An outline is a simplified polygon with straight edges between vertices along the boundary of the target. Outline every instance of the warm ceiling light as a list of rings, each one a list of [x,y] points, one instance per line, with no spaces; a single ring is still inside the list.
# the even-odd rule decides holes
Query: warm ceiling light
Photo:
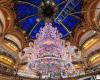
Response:
[[[99,53],[95,55],[90,58],[89,61],[93,62],[98,61],[98,58],[100,61],[100,53]]]
[[[5,43],[6,46],[12,50],[16,52],[18,50],[16,46],[14,44],[7,42],[9,43]]]
[[[38,22],[41,20],[39,18],[35,20]]]
[[[94,45],[98,40],[100,40],[99,38],[93,38],[85,42],[84,46],[83,44],[84,49],[87,49]]]
[[[44,3],[42,1],[41,6],[44,6]]]
[[[9,58],[3,55],[0,55],[0,62],[2,62],[9,65],[13,64],[13,63],[12,59]]]
[[[6,19],[11,20],[11,18],[9,17]]]
[[[77,64],[74,66],[78,69],[82,68],[81,67],[81,65]]]
[[[26,32],[25,30],[22,31],[24,35]]]
[[[45,2],[48,4],[51,2],[49,1]]]
[[[52,6],[56,5],[54,4],[56,3],[52,2]]]

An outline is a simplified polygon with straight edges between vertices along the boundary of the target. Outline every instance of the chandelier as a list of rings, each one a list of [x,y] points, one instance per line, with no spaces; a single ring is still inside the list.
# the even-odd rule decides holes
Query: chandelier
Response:
[[[27,68],[34,73],[36,72],[40,72],[43,75],[48,75],[53,74],[51,75],[55,74],[56,75],[60,73],[62,75],[63,75],[67,76],[71,74],[71,76],[74,72],[74,74],[77,73],[77,72],[74,65],[72,63],[72,56],[74,56],[76,58],[80,58],[80,56],[81,52],[79,51],[76,52],[75,50],[78,49],[74,46],[70,45],[70,42],[67,42],[66,45],[68,46],[65,46],[65,41],[61,39],[62,35],[62,34],[58,32],[57,28],[54,27],[53,28],[51,23],[45,23],[45,26],[44,27],[40,29],[39,33],[36,34],[36,41],[35,39],[33,44],[33,42],[29,42],[29,47],[24,48],[19,54],[19,58],[23,61],[23,59],[27,59]]]

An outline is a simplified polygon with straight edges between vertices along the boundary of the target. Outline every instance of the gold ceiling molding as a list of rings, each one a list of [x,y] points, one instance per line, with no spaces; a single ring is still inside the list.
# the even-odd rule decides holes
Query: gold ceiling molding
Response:
[[[83,11],[86,11],[86,13],[84,13],[84,17],[87,23],[88,25],[89,23],[89,25],[94,27],[95,26],[94,21],[95,12],[96,8],[97,5],[100,0],[87,0],[86,5],[84,7]]]
[[[87,0],[84,2],[84,6],[82,10],[83,12],[82,13],[84,15],[85,20],[87,20],[81,24],[80,27],[77,28],[76,26],[76,29],[74,30],[75,34],[74,34],[74,39],[73,39],[74,41],[73,42],[76,42],[76,45],[79,46],[79,42],[81,37],[81,38],[86,32],[90,30],[96,29],[94,28],[96,26],[94,23],[93,19],[94,19],[94,15],[95,15],[95,8],[96,8],[96,6],[99,1],[99,0]],[[84,11],[85,11],[85,12]],[[84,12],[84,13],[83,13]],[[78,32],[78,33],[77,33]]]
[[[3,8],[0,7],[0,14],[2,15],[0,15],[2,18],[1,22],[2,22],[3,25],[1,26],[3,26],[2,33],[5,32],[6,26],[6,22],[7,24],[6,20],[7,20],[6,14]]]
[[[81,48],[83,44],[90,39],[97,35],[97,32],[94,30],[90,30],[86,32],[81,36],[81,37],[79,41],[79,46],[81,46]]]
[[[84,62],[82,61],[77,61],[73,62],[73,63],[77,70],[80,69],[84,69],[85,67]]]
[[[10,66],[14,64],[14,63],[13,59],[10,58],[4,55],[0,55],[0,62],[1,62]]]
[[[16,37],[21,44],[21,48],[25,47],[25,42],[27,42],[23,33],[22,30],[18,29],[20,30],[13,29],[11,30],[10,30],[6,33],[8,34]],[[6,36],[6,35],[5,34],[5,36]]]
[[[85,24],[80,25],[80,27],[76,28],[74,31],[75,34],[74,35],[73,41],[74,40],[73,42],[76,43],[77,46],[79,46],[79,43],[82,36],[87,32],[91,30],[91,27],[84,23]]]
[[[13,0],[0,0],[0,3],[4,3],[11,2]]]
[[[73,65],[77,68],[75,69],[84,69],[85,68],[84,64],[75,64]]]
[[[96,25],[96,26],[100,26],[100,0],[97,4],[95,12],[94,21]]]
[[[5,22],[5,27],[4,25],[3,29],[1,33],[2,33],[0,36],[0,42],[1,44],[4,39],[4,36],[10,31],[14,30],[14,17],[13,12],[9,9],[11,8],[5,7],[0,7],[0,12],[1,10],[4,16]]]
[[[3,43],[3,45],[4,45],[6,49],[10,49],[10,51],[14,51],[12,52],[17,54],[21,49],[21,47],[22,47],[20,42],[15,36],[9,35],[10,36],[5,36]]]
[[[5,17],[2,11],[0,9],[0,34],[2,34],[3,30],[5,27]]]
[[[12,11],[7,7],[0,7],[0,9],[3,13],[5,18],[6,25],[5,23],[5,29],[2,31],[6,33],[8,29],[12,29],[10,28],[14,26],[14,16]]]
[[[99,53],[95,53],[95,55],[92,55],[92,56],[88,58],[88,62],[89,62],[91,67],[97,66],[100,65],[100,51]]]
[[[91,57],[90,57],[89,61],[93,63],[96,61],[94,60],[99,60],[100,62],[100,53],[99,53],[95,55],[94,55]]]
[[[92,38],[91,38],[86,41],[85,42],[83,45],[83,49],[86,50],[90,48],[100,40],[100,38],[94,37]]]
[[[21,49],[22,49],[21,41],[20,41],[18,37],[14,36],[16,35],[7,34],[6,36],[5,34],[5,41],[6,39],[9,43],[9,41],[16,43],[14,44],[17,44],[18,48]]]
[[[9,6],[10,7],[12,0],[0,0],[1,7],[2,6]]]
[[[82,52],[83,52],[82,56],[85,58],[87,58],[91,55],[93,54],[91,53],[98,51],[96,50],[100,49],[100,36],[99,35],[95,35],[97,36],[94,36],[90,38],[86,41],[84,43],[82,46]]]
[[[4,38],[4,37],[6,34],[10,34],[16,36],[21,42],[23,48],[25,45],[26,39],[25,39],[23,31],[20,29],[16,30],[14,23],[14,21],[15,17],[13,11],[12,13],[11,9],[5,6],[4,7],[0,7],[0,9],[3,13],[5,17],[5,23],[6,21],[5,27],[6,28],[4,28],[2,33],[3,33],[2,37],[1,37],[0,36],[0,41],[1,43],[3,39],[1,38]]]
[[[13,52],[18,53],[19,50],[18,50],[17,46],[13,43],[6,41],[5,40],[4,45],[12,51],[15,51]]]

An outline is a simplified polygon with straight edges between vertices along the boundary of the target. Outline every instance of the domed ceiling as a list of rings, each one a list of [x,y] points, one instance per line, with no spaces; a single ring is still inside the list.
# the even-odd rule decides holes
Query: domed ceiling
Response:
[[[16,23],[18,26],[19,27],[25,31],[28,37],[28,38],[35,39],[36,37],[36,33],[38,33],[40,29],[40,28],[44,27],[46,21],[47,22],[51,22],[54,27],[58,27],[57,28],[62,35],[63,35],[62,38],[66,38],[81,22],[81,13],[80,13],[82,6],[82,0],[16,0],[15,3],[16,19]]]

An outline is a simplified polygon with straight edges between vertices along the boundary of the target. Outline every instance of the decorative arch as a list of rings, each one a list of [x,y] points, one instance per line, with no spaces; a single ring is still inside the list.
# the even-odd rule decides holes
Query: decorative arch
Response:
[[[98,66],[100,63],[100,49],[98,49],[94,51],[88,56],[88,61],[90,64],[91,65],[93,66],[91,67]]]
[[[96,7],[94,18],[94,20],[95,20],[97,25],[100,25],[100,1],[99,1]]]
[[[13,0],[0,0],[0,3],[7,3]]]
[[[82,46],[83,56],[84,57],[88,57],[88,55],[89,55],[93,52],[94,52],[99,49],[100,49],[100,36],[98,35],[97,35],[93,37],[88,39],[89,40],[86,40]]]
[[[86,32],[81,36],[79,43],[79,46],[82,46],[83,43],[93,36],[96,35],[96,31],[92,30],[90,30]]]
[[[6,22],[4,12],[3,14],[2,10],[0,10],[0,32],[3,32],[3,28],[4,30],[6,26]]]
[[[8,35],[5,35],[5,38],[12,41],[17,44],[20,49],[22,48],[20,40],[15,36],[10,34],[6,34]]]
[[[90,27],[91,25],[95,25],[94,20],[95,15],[95,11],[98,11],[98,9],[96,8],[100,0],[88,0],[86,5],[83,11],[86,11],[86,14],[84,14],[84,17],[88,25],[89,23]]]
[[[6,32],[5,33],[9,30],[11,30],[12,27],[13,29],[14,23],[14,17],[13,13],[9,8],[5,6],[6,7],[0,7],[0,19],[2,23],[3,27],[3,28],[2,32]]]

